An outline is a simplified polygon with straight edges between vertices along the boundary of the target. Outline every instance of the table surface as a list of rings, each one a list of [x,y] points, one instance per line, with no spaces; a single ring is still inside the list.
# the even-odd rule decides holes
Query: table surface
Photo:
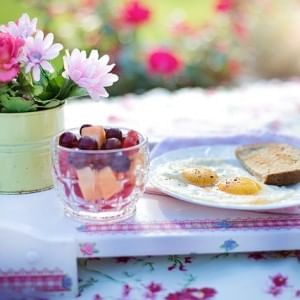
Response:
[[[109,258],[91,258],[79,259],[79,291],[78,300],[157,299],[175,300],[222,299],[300,299],[300,251],[293,250],[281,252],[229,253],[202,255],[197,254],[157,256],[133,256]],[[84,123],[101,124],[116,126],[133,127],[145,133],[151,142],[158,142],[167,137],[222,136],[245,133],[257,133],[268,132],[299,136],[300,130],[299,116],[300,112],[300,82],[279,82],[273,81],[253,83],[230,90],[221,88],[216,90],[186,89],[172,93],[162,90],[155,90],[141,96],[128,95],[117,101],[104,101],[96,103],[85,101],[69,103],[66,106],[66,128],[77,127]],[[236,238],[232,232],[232,239]],[[173,198],[168,200],[176,202]]]
[[[300,252],[296,250],[280,252],[228,253],[211,255],[178,255],[79,259],[79,283],[80,289],[79,300],[120,299],[165,299],[169,300],[226,299],[300,299]],[[230,90],[221,88],[216,90],[187,89],[171,93],[161,90],[154,90],[142,96],[129,95],[119,101],[92,103],[88,106],[82,102],[68,104],[66,116],[68,127],[76,127],[85,122],[99,124],[107,124],[137,128],[148,135],[150,140],[156,142],[166,137],[172,136],[183,137],[225,135],[244,133],[268,132],[299,136],[300,130],[299,116],[300,112],[300,82],[283,82],[272,81],[254,83]],[[73,118],[81,112],[82,118]]]

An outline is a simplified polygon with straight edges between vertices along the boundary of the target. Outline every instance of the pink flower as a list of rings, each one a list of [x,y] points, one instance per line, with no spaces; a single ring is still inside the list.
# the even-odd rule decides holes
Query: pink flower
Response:
[[[222,13],[225,13],[229,11],[233,8],[233,0],[218,0],[215,6],[215,10]]]
[[[272,277],[271,278],[272,282],[274,286],[279,287],[287,286],[288,277],[284,277],[283,275],[279,274],[276,275]]]
[[[147,290],[152,294],[158,293],[158,292],[162,291],[162,288],[161,284],[155,283],[156,282],[151,282],[147,287],[146,285]]]
[[[31,36],[36,32],[37,18],[30,20],[28,14],[23,14],[17,22],[10,22],[6,25],[4,25],[0,26],[0,31],[6,33],[8,33],[17,38],[25,39],[30,36]]]
[[[283,293],[281,292],[283,291],[281,287],[273,286],[271,286],[268,291],[267,293],[268,293],[276,297],[277,296]]]
[[[111,85],[118,80],[118,76],[109,72],[114,68],[114,64],[108,65],[109,60],[109,56],[105,55],[100,58],[97,50],[92,50],[88,58],[85,51],[79,51],[78,49],[74,49],[70,55],[67,51],[67,55],[63,57],[65,71],[62,73],[63,77],[71,79],[74,82],[80,87],[84,88],[93,99],[97,100],[101,97],[107,97],[108,94],[104,87],[112,86]]]
[[[168,295],[167,294],[166,300],[205,300],[212,299],[217,293],[217,292],[214,288],[210,288],[206,287],[201,289],[195,288],[187,288],[182,290],[178,292],[172,293]]]
[[[150,17],[151,13],[149,9],[138,1],[136,0],[132,0],[134,1],[129,2],[124,8],[122,12],[122,19],[125,24],[130,25],[137,26],[142,24],[148,21]]]
[[[24,41],[22,39],[16,38],[7,33],[0,33],[0,82],[8,82],[15,78],[19,72],[20,68],[19,63],[19,57],[21,50],[22,46],[24,45]]]
[[[153,74],[165,75],[166,76],[171,76],[178,72],[181,68],[182,64],[178,57],[173,53],[170,51],[162,49],[160,49],[153,51],[148,57],[147,66],[148,64],[148,71]]]
[[[89,256],[93,255],[95,252],[95,247],[94,249],[95,245],[92,243],[85,243],[80,245],[80,250],[82,253],[83,254]]]
[[[124,284],[123,286],[122,295],[124,297],[128,297],[132,289],[128,284]]]
[[[56,58],[59,54],[63,47],[61,44],[57,43],[53,44],[54,37],[52,33],[47,34],[44,38],[44,34],[42,31],[38,31],[34,37],[28,37],[25,44],[24,49],[22,60],[25,66],[25,73],[32,71],[32,76],[35,81],[40,81],[40,70],[41,68],[51,73],[55,71],[52,66],[48,61]]]

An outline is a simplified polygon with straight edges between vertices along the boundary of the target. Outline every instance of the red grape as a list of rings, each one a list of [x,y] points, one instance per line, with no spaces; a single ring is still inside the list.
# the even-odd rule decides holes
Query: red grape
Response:
[[[136,145],[139,144],[139,137],[137,132],[133,130],[130,130],[127,135],[123,141],[123,148],[131,147]]]
[[[90,165],[91,158],[89,154],[77,152],[71,152],[69,155],[68,159],[69,163],[77,169],[81,169],[85,167]]]
[[[111,158],[109,155],[97,153],[98,154],[94,154],[92,158],[92,168],[99,170],[110,164]]]
[[[122,147],[122,144],[120,140],[116,138],[108,138],[104,144],[103,144],[101,149],[105,150],[118,149]]]
[[[114,171],[119,172],[125,172],[129,170],[130,166],[130,161],[128,157],[123,155],[118,155],[114,157],[111,163],[111,167]]]
[[[80,138],[78,144],[78,148],[84,150],[96,150],[98,149],[98,145],[97,141],[93,138],[88,136],[85,136]]]
[[[76,135],[71,132],[65,132],[61,134],[59,138],[59,145],[68,148],[76,148],[78,145],[78,141]]]
[[[109,129],[105,129],[106,137],[107,139],[112,138],[116,138],[121,141],[122,141],[122,131],[120,129],[116,128],[107,128]]]

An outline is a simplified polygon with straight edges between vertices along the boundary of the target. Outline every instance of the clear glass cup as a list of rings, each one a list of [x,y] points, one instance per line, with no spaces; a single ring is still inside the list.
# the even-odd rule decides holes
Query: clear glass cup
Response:
[[[99,223],[109,223],[118,222],[128,218],[134,215],[138,198],[143,194],[149,169],[149,155],[147,139],[139,133],[139,144],[131,147],[119,149],[107,150],[83,150],[76,148],[67,148],[59,145],[59,138],[60,134],[54,137],[52,147],[53,174],[55,187],[63,201],[66,215],[70,216],[83,221],[96,221]],[[75,128],[67,131],[72,132],[79,137],[79,128]],[[125,136],[129,129],[119,127]]]

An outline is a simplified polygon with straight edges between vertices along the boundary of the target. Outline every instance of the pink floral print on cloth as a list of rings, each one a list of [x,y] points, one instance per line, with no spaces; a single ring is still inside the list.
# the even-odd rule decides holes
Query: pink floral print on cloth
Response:
[[[80,295],[77,300],[99,300],[103,299],[118,300],[198,300],[241,299],[245,300],[300,299],[300,270],[299,251],[282,251],[280,252],[259,252],[242,254],[225,252],[217,255],[179,255],[107,258],[87,259],[80,261],[79,284]],[[245,289],[251,292],[245,294]]]

